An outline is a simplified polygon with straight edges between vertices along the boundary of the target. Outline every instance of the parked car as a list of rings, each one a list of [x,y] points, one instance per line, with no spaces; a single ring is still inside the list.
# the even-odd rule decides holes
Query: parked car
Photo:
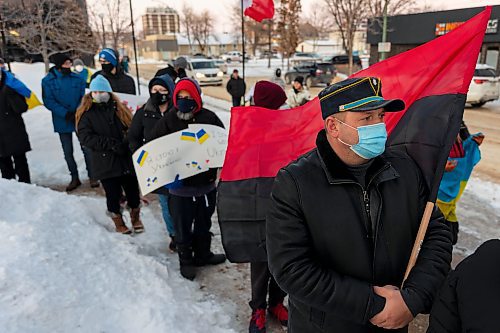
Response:
[[[228,63],[235,61],[238,62],[242,62],[243,56],[241,52],[237,51],[231,51],[222,55],[221,58]]]
[[[474,74],[469,89],[466,102],[470,104],[474,107],[479,107],[483,106],[486,102],[493,101],[498,99],[500,94],[500,88],[499,79],[494,68],[490,66],[483,64],[477,64],[475,68]]]
[[[304,77],[305,83],[307,87],[311,87],[316,86],[320,84],[328,84],[331,82],[335,68],[332,64],[328,63],[311,61],[294,61],[293,69],[287,72],[286,73],[284,78],[286,83],[289,84],[298,76]]]
[[[292,56],[290,60],[293,61],[310,60],[314,61],[321,60],[321,58],[317,53],[307,52],[295,52],[293,56]]]
[[[201,58],[197,59],[189,59],[186,71],[187,76],[198,81],[200,85],[222,85],[223,77],[223,72],[219,68],[217,64],[213,60],[209,59],[204,59]]]
[[[349,60],[348,55],[329,55],[331,56],[326,56],[321,59],[323,60],[321,61],[330,63],[336,67],[337,71],[341,73],[348,74],[348,66]],[[358,71],[362,69],[362,64],[361,60],[359,56],[353,56],[353,73]]]
[[[224,74],[227,74],[228,68],[227,64],[224,60],[220,59],[215,59],[214,61],[215,63]]]
[[[273,51],[271,52],[268,50],[264,50],[266,51],[261,52],[259,56],[260,59],[266,59],[270,57],[273,59],[275,59],[279,58],[277,52]]]

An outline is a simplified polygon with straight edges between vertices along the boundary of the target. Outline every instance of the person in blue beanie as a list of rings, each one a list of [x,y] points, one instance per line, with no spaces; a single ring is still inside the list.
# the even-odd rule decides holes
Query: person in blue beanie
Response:
[[[102,70],[98,71],[91,76],[91,81],[99,75],[101,75],[107,79],[112,88],[113,92],[118,93],[122,93],[136,95],[136,90],[135,83],[133,78],[125,73],[120,63],[119,58],[118,52],[113,49],[109,48],[104,48],[99,54],[99,63],[101,64]]]
[[[101,74],[90,82],[90,93],[85,95],[76,115],[77,134],[83,145],[91,150],[92,171],[96,178],[100,180],[106,194],[107,210],[115,225],[117,232],[130,235],[131,231],[124,223],[120,201],[123,192],[125,193],[130,214],[132,227],[135,233],[140,233],[144,231],[144,227],[140,218],[140,198],[139,189],[132,162],[132,156],[127,138],[127,133],[132,121],[132,115],[130,111],[112,91],[111,84]]]

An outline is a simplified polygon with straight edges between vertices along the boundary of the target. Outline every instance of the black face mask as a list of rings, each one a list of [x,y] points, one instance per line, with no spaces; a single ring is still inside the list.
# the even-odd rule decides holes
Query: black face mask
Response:
[[[66,68],[62,67],[60,70],[63,75],[67,75],[71,74],[71,70],[70,68]]]
[[[110,63],[108,64],[101,64],[101,65],[103,72],[108,73],[106,74],[111,74],[112,71],[115,67]]]
[[[163,105],[169,102],[170,100],[170,96],[169,94],[165,94],[158,92],[154,93],[152,93],[150,94],[151,100],[153,103],[153,104],[158,106]]]
[[[299,89],[298,91],[294,86],[293,89],[295,93],[295,94],[299,93]]]

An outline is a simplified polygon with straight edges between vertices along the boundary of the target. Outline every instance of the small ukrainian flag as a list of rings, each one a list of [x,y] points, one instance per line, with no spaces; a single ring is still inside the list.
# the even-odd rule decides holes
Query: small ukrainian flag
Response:
[[[189,141],[196,142],[196,137],[195,133],[189,132],[182,132],[181,135],[181,140],[185,141]]]
[[[202,129],[196,133],[196,135],[200,144],[202,144],[210,137],[207,132],[203,129]]]
[[[144,164],[147,158],[148,154],[148,152],[144,150],[143,149],[139,156],[137,160],[137,163],[142,167]]]

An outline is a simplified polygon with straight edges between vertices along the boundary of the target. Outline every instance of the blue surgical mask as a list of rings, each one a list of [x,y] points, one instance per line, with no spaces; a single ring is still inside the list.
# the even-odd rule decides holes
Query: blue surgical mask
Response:
[[[348,144],[339,139],[338,140],[342,143],[350,147],[351,150],[359,156],[367,160],[372,159],[380,155],[385,151],[385,147],[387,139],[387,133],[385,123],[380,123],[372,125],[362,126],[356,128],[349,125],[337,119],[340,123],[357,131],[358,133],[359,140],[357,144]]]
[[[197,108],[197,104],[195,100],[191,99],[182,98],[178,98],[177,101],[177,107],[180,112],[184,113],[188,113],[192,112]]]

